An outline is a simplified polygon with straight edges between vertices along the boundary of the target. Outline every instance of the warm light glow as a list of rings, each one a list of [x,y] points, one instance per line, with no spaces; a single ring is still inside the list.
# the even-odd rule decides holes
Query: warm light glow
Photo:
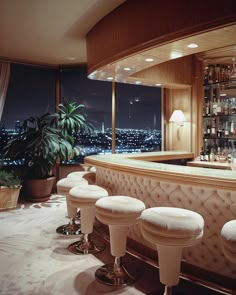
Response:
[[[145,61],[147,62],[151,62],[155,60],[152,58],[146,58]]]
[[[170,55],[170,59],[174,59],[179,58],[183,56],[183,53],[180,51],[171,51]]]
[[[107,77],[107,80],[113,80],[113,77]]]
[[[72,61],[77,59],[74,57],[66,57],[67,60],[71,60]]]
[[[186,46],[189,48],[197,48],[198,46],[198,45],[194,43],[191,43]]]
[[[154,85],[156,86],[160,86],[162,85],[158,83],[156,84]]]
[[[183,124],[184,121],[185,123],[186,119],[184,113],[183,114],[182,110],[174,110],[169,120],[171,122],[173,122],[177,124],[178,125],[182,126]]]
[[[139,81],[136,81],[135,84],[141,84],[143,82]]]
[[[125,67],[124,70],[126,71],[130,71],[132,69],[128,67]]]

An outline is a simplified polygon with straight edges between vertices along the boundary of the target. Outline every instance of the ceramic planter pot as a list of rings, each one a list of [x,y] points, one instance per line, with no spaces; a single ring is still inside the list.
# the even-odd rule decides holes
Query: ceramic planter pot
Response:
[[[1,186],[0,189],[0,211],[12,209],[16,208],[19,196],[19,191],[20,193],[21,186],[16,187],[15,189],[6,187],[5,186]]]
[[[27,200],[33,202],[44,202],[48,200],[49,200],[55,180],[55,176],[44,179],[33,179],[25,180],[23,184],[24,195],[26,199]]]

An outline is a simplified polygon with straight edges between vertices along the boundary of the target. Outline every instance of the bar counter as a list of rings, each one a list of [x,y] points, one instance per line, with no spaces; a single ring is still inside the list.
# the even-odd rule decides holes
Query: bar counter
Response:
[[[96,180],[97,184],[110,188],[113,195],[125,195],[137,198],[143,201],[147,207],[164,206],[179,207],[195,211],[202,215],[205,221],[204,236],[200,244],[184,249],[183,260],[188,265],[194,268],[202,270],[209,275],[204,278],[207,280],[216,275],[219,285],[226,287],[228,281],[230,282],[236,279],[236,265],[226,260],[221,249],[220,235],[221,229],[226,222],[236,218],[236,172],[234,171],[167,164],[161,163],[162,161],[177,159],[193,159],[193,154],[185,152],[159,152],[131,154],[94,155],[85,158],[85,163],[95,166],[97,169]],[[155,246],[150,244],[142,238],[138,224],[129,231],[129,238],[137,243],[137,245],[141,243],[145,247],[155,250]]]

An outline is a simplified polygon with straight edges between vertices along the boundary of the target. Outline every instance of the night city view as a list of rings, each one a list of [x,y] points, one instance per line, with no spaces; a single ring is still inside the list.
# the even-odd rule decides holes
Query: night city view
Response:
[[[130,153],[154,151],[161,150],[161,90],[157,87],[150,87],[117,83],[116,86],[116,153]],[[111,114],[111,82],[94,81],[87,79],[86,67],[82,67],[79,69],[60,70],[61,90],[61,97],[66,97],[85,106],[88,120],[92,124],[93,128],[91,134],[81,133],[75,134],[75,145],[79,151],[79,155],[72,159],[70,163],[79,163],[83,162],[83,158],[88,155],[111,153],[112,145]],[[6,100],[0,125],[0,151],[8,139],[20,134],[23,129],[22,124],[25,119],[31,116],[40,115],[47,112],[53,112],[55,109],[55,99],[51,98],[55,96],[55,70],[30,67],[31,66],[11,65],[11,73]],[[10,165],[22,164],[14,162],[9,159],[3,159],[1,164]]]

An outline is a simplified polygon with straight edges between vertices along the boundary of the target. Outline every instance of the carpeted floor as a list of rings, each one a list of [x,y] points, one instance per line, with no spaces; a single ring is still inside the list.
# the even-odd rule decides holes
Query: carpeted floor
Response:
[[[124,261],[131,268],[133,272],[137,272],[141,271],[141,277],[134,285],[121,288],[115,288],[101,284],[95,280],[94,275],[96,269],[105,263],[114,261],[110,255],[109,244],[105,241],[106,245],[106,249],[101,253],[94,255],[76,255],[72,254],[67,250],[67,246],[74,241],[78,240],[78,236],[68,237],[56,233],[57,227],[68,222],[66,215],[66,203],[65,198],[54,194],[48,202],[34,204],[21,202],[15,210],[0,212],[0,294],[5,295],[73,295],[124,294],[128,295],[151,294],[158,294],[158,291],[162,290],[162,286],[159,282],[157,269],[152,267],[130,255],[126,255]],[[180,293],[182,286],[190,295],[199,294],[206,295],[221,294],[205,288],[181,280],[179,287]],[[95,238],[101,239],[102,238],[94,233]]]

